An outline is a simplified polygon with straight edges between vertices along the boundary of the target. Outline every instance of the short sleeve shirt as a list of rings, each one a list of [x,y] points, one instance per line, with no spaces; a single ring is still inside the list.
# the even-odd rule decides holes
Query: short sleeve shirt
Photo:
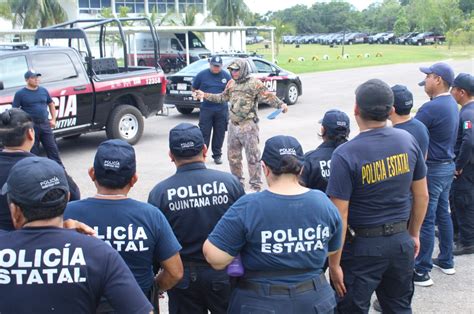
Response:
[[[423,155],[415,139],[407,131],[386,127],[369,130],[361,133],[350,141],[340,146],[334,151],[331,164],[332,169],[326,193],[330,196],[343,200],[349,201],[348,223],[353,227],[370,227],[390,223],[408,220],[411,208],[411,185],[413,181],[423,179],[426,175],[426,167]]]
[[[180,166],[177,170],[176,174],[156,185],[150,193],[148,202],[159,208],[163,212],[170,224],[176,236],[183,247],[181,254],[182,260],[205,262],[201,247],[209,234],[222,216],[228,209],[233,204],[245,193],[237,178],[231,174],[211,169],[207,169],[203,163],[198,162]]]
[[[231,79],[230,75],[225,70],[221,70],[219,73],[215,74],[210,71],[210,69],[205,69],[199,73],[194,79],[192,85],[194,89],[199,89],[205,92],[214,94],[218,94],[223,92],[227,84]],[[217,103],[206,100],[204,100],[201,106],[204,108],[211,109],[216,111],[223,110],[228,110],[227,103]]]
[[[304,166],[303,171],[300,178],[306,187],[313,189],[317,189],[324,192],[326,191],[327,184],[329,179],[330,173],[331,160],[332,154],[336,147],[336,143],[333,141],[327,141],[329,142],[324,142],[316,149],[305,154],[304,159]]]
[[[105,297],[118,313],[149,313],[153,308],[133,278],[133,276],[118,253],[105,243],[93,237],[83,235],[71,230],[49,227],[41,228],[26,228],[16,231],[0,233],[0,313],[94,313],[101,297]]]
[[[118,200],[110,200],[90,198],[69,203],[65,212],[65,219],[75,219],[87,224],[95,229],[98,237],[117,250],[131,270],[140,286],[145,293],[149,292],[153,283],[153,276],[152,266],[154,262],[161,262],[178,253],[181,247],[162,213],[155,207],[149,204],[130,199]]]
[[[426,156],[428,150],[429,140],[429,133],[427,127],[423,123],[416,119],[410,119],[409,121],[402,123],[394,125],[395,128],[402,129],[406,131],[412,135],[416,140],[424,156]]]
[[[337,251],[341,245],[342,222],[338,210],[323,192],[314,190],[298,195],[278,195],[267,190],[262,192],[250,194],[241,198],[227,211],[209,236],[208,240],[218,248],[233,256],[240,253],[244,269],[252,271],[273,271],[295,269],[311,269],[315,270],[302,274],[282,277],[262,278],[250,278],[250,280],[262,283],[279,284],[277,283],[291,284],[307,280],[321,273],[328,251]]]
[[[19,90],[14,96],[12,107],[19,108],[26,112],[31,116],[33,120],[40,121],[47,121],[49,113],[48,112],[48,106],[52,101],[51,97],[46,89],[40,86],[35,90],[31,90],[25,87]]]

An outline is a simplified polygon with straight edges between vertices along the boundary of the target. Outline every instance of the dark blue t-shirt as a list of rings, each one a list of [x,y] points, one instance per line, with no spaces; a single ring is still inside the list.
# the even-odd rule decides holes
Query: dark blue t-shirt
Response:
[[[331,164],[331,174],[326,192],[329,196],[344,200],[349,201],[348,223],[353,227],[370,227],[400,221],[408,220],[411,209],[411,187],[412,181],[423,179],[426,175],[426,167],[423,155],[414,137],[405,131],[393,128],[386,127],[369,130],[361,133],[350,141],[338,147],[333,154]]]
[[[183,247],[181,254],[182,260],[206,262],[201,249],[208,235],[228,208],[245,193],[237,178],[231,174],[206,168],[204,163],[198,162],[180,166],[177,170],[176,174],[157,184],[149,194],[148,202],[157,207],[162,211],[169,222],[178,240]]]
[[[154,276],[152,266],[154,262],[161,262],[178,253],[181,247],[162,213],[156,207],[132,199],[112,200],[89,198],[68,204],[65,213],[65,218],[75,219],[87,224],[96,230],[98,238],[103,240],[117,250],[131,270],[144,293],[148,294],[152,286]]]
[[[443,162],[452,161],[454,158],[454,146],[455,144],[459,121],[457,103],[451,95],[443,95],[437,97],[426,103],[419,109],[415,117],[415,118],[419,120],[428,128],[429,134],[428,161],[437,162]]]
[[[73,230],[50,227],[37,227],[8,232],[0,232],[0,313],[95,313],[98,304],[101,297],[106,297],[118,313],[149,313],[153,308],[140,289],[126,265],[117,252],[103,242],[93,237],[82,235]]]
[[[0,152],[0,187],[3,187],[8,177],[11,168],[19,161],[27,157],[35,156],[28,152],[11,152],[7,153],[3,152]],[[9,231],[14,230],[13,222],[12,221],[10,211],[8,206],[6,194],[2,196],[0,192],[0,230],[5,230]]]
[[[226,71],[222,70],[217,74],[212,73],[209,69],[205,69],[196,75],[196,76],[193,80],[192,86],[194,89],[198,89],[208,93],[218,94],[223,92],[227,84],[231,79],[230,75]],[[206,100],[204,100],[201,105],[202,108],[211,109],[215,111],[224,110],[228,109],[227,103],[217,103]]]
[[[429,133],[427,127],[423,123],[416,119],[409,119],[411,120],[398,124],[394,125],[395,128],[406,130],[408,132],[415,138],[424,156],[426,156],[428,150],[429,140]]]
[[[328,252],[339,250],[341,245],[342,223],[338,210],[324,193],[315,189],[299,195],[279,195],[266,190],[262,192],[250,194],[242,197],[227,211],[209,236],[209,241],[218,248],[233,256],[240,253],[244,269],[254,271],[268,271],[310,269],[314,270],[303,274],[268,278],[249,278],[249,280],[261,283],[280,284],[291,284],[307,280],[321,274]]]
[[[309,152],[305,154],[304,159],[304,167],[300,178],[303,184],[307,187],[313,189],[317,189],[325,193],[327,186],[328,181],[330,174],[330,170],[331,160],[332,154],[336,147],[336,142],[332,141],[328,141],[324,142],[314,150]]]
[[[474,114],[474,102],[470,102],[462,107],[460,111],[460,116],[458,133],[455,148],[456,160],[455,158],[456,170],[462,170],[461,175],[458,175],[453,182],[453,188],[459,191],[471,191],[474,185],[474,136],[473,132]]]
[[[46,89],[40,86],[35,90],[31,90],[25,87],[16,92],[14,96],[12,107],[16,108],[20,108],[29,114],[34,120],[43,121],[47,121],[49,113],[48,112],[48,106],[52,101],[51,97]]]

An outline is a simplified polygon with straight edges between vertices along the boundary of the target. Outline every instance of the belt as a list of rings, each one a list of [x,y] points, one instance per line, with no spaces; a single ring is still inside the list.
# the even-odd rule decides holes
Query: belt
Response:
[[[406,231],[407,229],[407,221],[403,221],[399,222],[386,224],[380,226],[368,228],[353,228],[354,232],[355,232],[355,236],[364,237],[371,237],[388,236]]]
[[[249,281],[244,280],[240,280],[238,284],[238,288],[245,290],[251,290],[257,293],[261,293],[264,289],[265,286],[268,286],[270,295],[290,295],[291,292],[296,293],[303,293],[308,291],[315,290],[327,283],[326,279],[323,273],[320,276],[303,282],[298,283],[295,285],[271,285],[261,284]]]
[[[185,261],[183,260],[182,262],[184,267],[212,267],[209,264],[203,261]]]

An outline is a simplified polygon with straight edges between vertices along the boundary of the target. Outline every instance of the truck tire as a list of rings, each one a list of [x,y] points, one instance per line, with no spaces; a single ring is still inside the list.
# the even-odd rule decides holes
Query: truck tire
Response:
[[[285,100],[284,100],[287,105],[293,105],[297,102],[299,94],[298,91],[297,85],[294,83],[290,83],[287,88],[285,95]]]
[[[139,60],[138,62],[138,66],[146,66],[146,64],[145,60]]]
[[[136,144],[142,136],[144,128],[144,122],[143,117],[141,113],[137,108],[130,105],[118,105],[112,112],[109,117],[106,127],[106,134],[109,139],[119,139],[123,140],[132,145]]]
[[[176,107],[177,111],[181,113],[182,114],[187,115],[192,113],[194,109],[194,108],[185,107],[177,106]]]

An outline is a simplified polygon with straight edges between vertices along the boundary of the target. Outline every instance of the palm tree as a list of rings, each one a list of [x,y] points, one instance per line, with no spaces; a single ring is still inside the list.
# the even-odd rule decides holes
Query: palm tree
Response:
[[[59,0],[6,0],[9,6],[12,14],[11,19],[13,26],[22,24],[24,29],[30,29],[47,26],[63,22],[67,20],[67,12],[62,8]]]
[[[245,17],[249,14],[250,10],[244,2],[243,0],[209,0],[208,5],[210,9],[212,17],[218,26],[235,26],[239,24],[239,22],[243,21]]]

